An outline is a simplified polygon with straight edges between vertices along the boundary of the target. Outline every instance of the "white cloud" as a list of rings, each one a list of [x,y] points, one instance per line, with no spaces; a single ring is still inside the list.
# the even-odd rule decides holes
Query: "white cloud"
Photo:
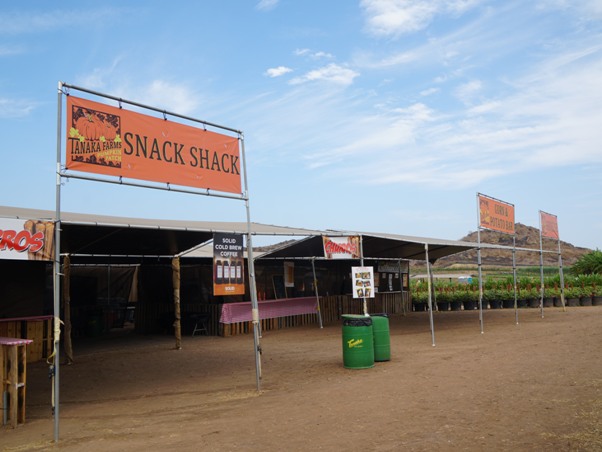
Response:
[[[327,52],[319,51],[317,52],[315,52],[312,56],[312,58],[317,59],[323,59],[321,58],[329,59],[333,58],[333,55]]]
[[[455,89],[454,94],[459,100],[465,104],[469,105],[473,104],[475,96],[476,96],[481,92],[482,88],[482,82],[479,80],[473,80],[461,85]]]
[[[284,66],[279,66],[274,68],[270,68],[266,70],[265,75],[272,78],[279,77],[285,74],[293,71],[292,69]]]
[[[312,81],[317,81],[321,80],[335,83],[337,84],[346,86],[352,84],[355,77],[359,76],[359,73],[353,70],[333,63],[318,69],[310,71],[302,76],[294,78],[289,82],[292,84],[300,84]]]
[[[14,46],[0,45],[0,57],[15,55],[17,55],[23,53],[23,49],[19,46],[20,47]]]
[[[435,94],[440,91],[439,88],[430,88],[422,91],[420,93],[421,96],[429,96]]]
[[[307,48],[302,48],[304,49],[296,49],[293,53],[297,56],[305,56],[310,58],[314,60],[325,59],[331,59],[335,57],[330,53],[322,51],[316,51],[314,52]]]
[[[544,9],[574,10],[579,15],[581,20],[597,20],[602,18],[602,3],[598,0],[540,0],[537,4],[539,8]]]
[[[278,5],[279,1],[280,0],[261,0],[256,4],[256,9],[262,11],[268,11],[273,9]]]
[[[58,10],[46,13],[30,14],[32,13],[18,13],[0,14],[0,34],[25,34],[45,32],[51,31],[63,28],[67,26],[85,26],[85,24],[99,22],[107,22],[121,14],[118,10],[107,8],[93,9],[72,11],[62,10]],[[81,17],[85,17],[84,22]]]
[[[36,105],[35,103],[24,100],[15,100],[3,98],[0,98],[0,118],[8,118],[6,119],[24,117],[28,115],[35,109]]]
[[[174,84],[163,80],[155,80],[146,85],[144,85],[137,89],[137,93],[130,99],[140,99],[140,102],[152,106],[185,115],[193,113],[197,107],[199,103],[198,97],[195,92],[183,85]],[[132,89],[127,92],[132,92]]]
[[[557,54],[533,67],[521,77],[507,84],[504,91],[485,97],[485,84],[476,79],[459,86],[453,93],[467,103],[468,108],[453,109],[420,103],[391,108],[389,102],[378,102],[379,114],[362,114],[371,97],[350,97],[350,92],[333,91],[325,98],[306,90],[295,100],[288,98],[275,107],[269,122],[275,129],[288,130],[286,140],[293,140],[309,150],[303,157],[306,166],[335,180],[357,180],[364,184],[384,185],[415,184],[446,189],[457,189],[475,187],[489,180],[513,174],[567,166],[602,163],[599,145],[602,141],[602,109],[602,92],[599,88],[599,81],[602,77],[602,49],[589,48],[585,50]],[[313,115],[285,113],[281,109],[292,104],[301,112],[313,111]],[[427,89],[422,92],[423,97],[438,89]],[[317,74],[313,77],[304,76],[303,81],[320,78]],[[321,124],[328,117],[328,125]],[[303,97],[303,106],[297,103]]]
[[[401,35],[418,31],[427,27],[436,15],[443,14],[459,15],[479,4],[482,0],[362,0],[360,4],[364,10],[366,18],[366,32],[378,37],[397,37]]]
[[[92,72],[79,77],[77,83],[90,89],[98,90],[103,88],[107,85],[108,81],[112,79],[120,63],[123,59],[122,57],[118,57],[113,60],[109,66],[105,67],[100,67],[94,68]]]

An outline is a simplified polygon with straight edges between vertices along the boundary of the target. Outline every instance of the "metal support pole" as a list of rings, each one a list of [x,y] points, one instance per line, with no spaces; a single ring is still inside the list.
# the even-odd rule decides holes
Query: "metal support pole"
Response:
[[[478,245],[477,252],[478,276],[479,280],[479,316],[480,330],[482,335],[484,333],[483,318],[483,292],[482,269],[481,247],[480,230],[480,212],[479,197],[477,194],[477,241]]]
[[[261,391],[261,385],[260,381],[262,377],[261,362],[260,328],[259,319],[259,314],[255,274],[253,251],[252,238],[251,221],[248,190],[248,186],[245,154],[244,137],[241,132],[239,137],[241,144],[242,164],[244,179],[245,203],[247,222],[247,257],[248,263],[249,285],[251,299],[254,346],[256,369],[256,383],[257,391]]]
[[[62,133],[62,106],[63,84],[59,81],[58,86],[57,117],[56,169],[55,203],[56,203],[55,209],[54,250],[53,272],[54,276],[53,282],[54,296],[53,313],[54,317],[53,328],[53,352],[54,360],[52,384],[53,384],[53,404],[54,426],[54,441],[59,442],[60,398],[60,322],[60,267],[61,261],[60,254],[61,244],[60,240],[61,236],[61,155],[62,141],[61,137]]]
[[[515,317],[515,321],[517,325],[519,324],[518,315],[518,309],[517,302],[518,298],[517,287],[517,280],[516,257],[516,235],[514,235],[513,238],[512,264],[513,266],[513,281],[514,303]]]
[[[559,270],[561,289],[561,302],[563,309],[564,312],[566,312],[565,298],[564,285],[564,281],[563,268],[561,250],[560,239],[558,239],[558,252],[559,266]]]
[[[540,290],[540,306],[541,318],[544,318],[544,310],[543,301],[545,292],[544,271],[543,264],[544,266],[543,257],[543,244],[542,229],[541,214],[540,210],[539,221],[539,228],[540,250],[540,285],[541,283]]]
[[[363,237],[364,236],[360,235],[360,266],[364,267],[364,262],[363,243]],[[367,305],[367,301],[365,296],[363,296],[363,306],[364,314],[365,316],[369,316]]]
[[[429,312],[430,324],[432,340],[432,346],[435,347],[435,336],[434,329],[433,310],[432,290],[431,275],[431,268],[429,259],[428,248],[428,244],[425,243],[425,256],[427,268],[428,292],[428,298]]]
[[[312,269],[313,273],[314,287],[316,299],[317,313],[318,315],[319,325],[321,329],[323,328],[322,315],[321,317],[320,301],[319,297],[318,282],[315,267],[315,257],[312,257]]]

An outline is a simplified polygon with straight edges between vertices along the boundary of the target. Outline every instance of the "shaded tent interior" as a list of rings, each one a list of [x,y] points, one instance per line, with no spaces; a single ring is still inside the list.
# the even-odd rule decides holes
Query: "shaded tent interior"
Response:
[[[245,296],[213,297],[213,273],[211,243],[214,232],[246,234],[247,222],[204,222],[130,218],[61,212],[61,253],[70,255],[71,266],[70,279],[71,307],[74,338],[92,336],[99,337],[135,318],[132,326],[135,332],[142,334],[171,334],[174,320],[173,291],[171,261],[174,256],[181,256],[181,288],[182,334],[190,334],[192,327],[191,314],[206,313],[211,315],[210,334],[221,334],[219,319],[221,305],[226,302],[249,300],[248,278]],[[318,258],[315,262],[320,297],[350,294],[350,261],[330,261],[323,259],[322,235],[361,235],[366,265],[376,265],[379,260],[425,260],[425,243],[429,249],[429,258],[432,262],[438,258],[476,247],[470,243],[387,234],[329,230],[325,231],[251,223],[252,235],[293,237],[297,239],[273,251],[256,257],[256,282],[260,299],[272,299],[280,296],[274,284],[274,276],[283,273],[282,259],[295,261],[295,287],[286,289],[285,297],[312,296],[315,292],[311,259]],[[52,265],[29,262],[0,261],[4,275],[18,275],[0,306],[0,317],[52,314]],[[0,217],[53,220],[55,212],[0,206]],[[36,291],[24,302],[18,302],[18,291],[27,286]],[[19,268],[22,264],[37,269],[37,273]]]

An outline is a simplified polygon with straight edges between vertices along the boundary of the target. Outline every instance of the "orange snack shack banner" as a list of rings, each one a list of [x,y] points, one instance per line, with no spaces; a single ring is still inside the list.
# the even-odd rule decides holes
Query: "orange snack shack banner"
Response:
[[[67,125],[66,168],[70,170],[94,173],[240,194],[241,190],[241,180],[239,142],[238,138],[135,112],[71,96],[67,97]]]
[[[480,194],[478,195],[479,205],[479,209],[480,227],[513,235],[515,232],[515,225],[514,206],[510,204],[487,197]]]
[[[50,221],[46,221],[0,218],[0,259],[25,260],[33,260],[52,261],[54,258],[54,222]]]

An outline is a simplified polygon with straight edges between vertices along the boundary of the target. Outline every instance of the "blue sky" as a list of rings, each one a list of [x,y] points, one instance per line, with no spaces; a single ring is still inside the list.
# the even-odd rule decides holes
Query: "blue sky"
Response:
[[[0,147],[3,171],[0,205],[55,209],[57,84],[62,81],[244,131],[252,221],[297,227],[343,229],[457,239],[477,229],[477,192],[515,204],[516,221],[539,228],[539,209],[557,215],[561,239],[583,247],[602,249],[602,3],[598,0],[485,1],[480,0],[252,0],[55,2],[41,1],[5,2],[0,9]],[[70,180],[62,188],[62,209],[68,211],[158,218],[245,221],[243,202]]]

